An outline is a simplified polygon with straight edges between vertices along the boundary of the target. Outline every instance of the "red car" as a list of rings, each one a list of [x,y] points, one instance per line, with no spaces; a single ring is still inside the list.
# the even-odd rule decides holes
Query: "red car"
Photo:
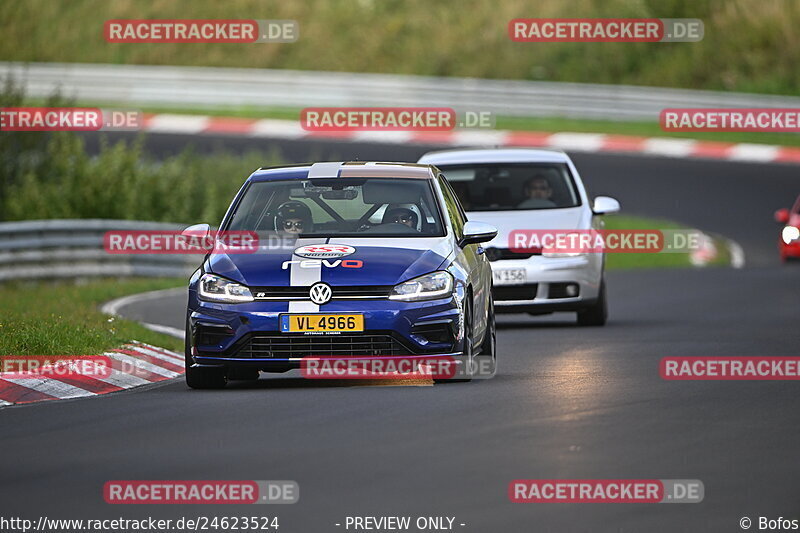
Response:
[[[776,211],[774,215],[776,222],[784,224],[779,241],[779,251],[781,259],[784,262],[791,258],[800,258],[800,198],[799,196],[791,210],[785,208]]]

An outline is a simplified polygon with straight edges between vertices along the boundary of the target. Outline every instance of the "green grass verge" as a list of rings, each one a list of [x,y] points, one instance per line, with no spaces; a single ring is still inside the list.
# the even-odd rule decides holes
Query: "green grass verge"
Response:
[[[99,311],[99,306],[112,299],[146,291],[185,286],[186,281],[181,279],[104,279],[80,283],[68,282],[16,282],[0,284],[0,355],[94,355],[128,342],[136,340],[178,351],[183,351],[183,341],[173,337],[151,331],[133,321],[117,318],[111,318]]]
[[[688,253],[607,253],[606,258],[606,269],[613,270],[649,268],[678,268],[692,267]],[[626,215],[610,215],[605,218],[605,229],[614,230],[649,229],[669,230],[690,229],[684,226],[668,220]],[[718,250],[718,256],[710,265],[715,266],[730,265],[730,259],[729,252],[726,244],[722,238],[711,235]]]

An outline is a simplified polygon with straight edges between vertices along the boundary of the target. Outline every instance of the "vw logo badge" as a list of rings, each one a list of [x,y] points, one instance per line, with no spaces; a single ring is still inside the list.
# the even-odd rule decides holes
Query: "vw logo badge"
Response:
[[[311,286],[309,293],[310,298],[313,303],[319,305],[325,304],[330,301],[332,295],[332,291],[330,286],[325,283],[320,282],[315,284]]]

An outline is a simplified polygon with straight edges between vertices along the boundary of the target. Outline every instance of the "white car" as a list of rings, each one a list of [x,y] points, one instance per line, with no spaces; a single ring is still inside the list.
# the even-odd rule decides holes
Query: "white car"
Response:
[[[591,326],[605,325],[608,315],[604,274],[604,253],[553,253],[543,252],[525,253],[509,248],[509,235],[514,230],[590,230],[604,227],[599,215],[620,211],[619,203],[611,197],[598,196],[591,205],[578,172],[570,158],[561,151],[530,149],[465,149],[431,152],[424,155],[418,163],[431,164],[441,169],[459,198],[468,216],[493,225],[499,230],[497,237],[485,246],[485,252],[492,265],[494,283],[493,290],[496,312],[540,314],[564,311],[577,312],[578,325]]]

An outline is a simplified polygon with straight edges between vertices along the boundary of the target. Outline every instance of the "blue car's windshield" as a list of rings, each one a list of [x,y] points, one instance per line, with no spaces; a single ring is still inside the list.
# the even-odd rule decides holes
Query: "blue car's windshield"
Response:
[[[316,237],[345,236],[362,237],[427,237],[444,235],[441,215],[433,194],[432,183],[424,179],[362,178],[328,178],[322,179],[265,181],[251,183],[236,207],[226,226],[231,231],[275,232],[289,236]]]

